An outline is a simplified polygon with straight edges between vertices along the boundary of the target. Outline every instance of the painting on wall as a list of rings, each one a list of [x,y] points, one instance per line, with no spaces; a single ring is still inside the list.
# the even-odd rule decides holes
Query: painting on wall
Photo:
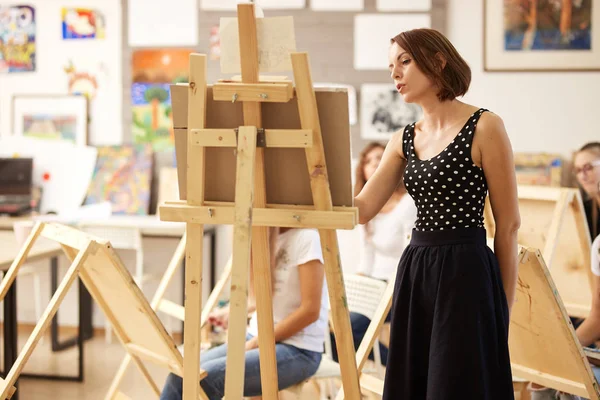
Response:
[[[194,50],[184,49],[166,49],[164,50],[141,50],[134,52],[133,57],[132,86],[131,90],[132,110],[132,119],[133,123],[132,130],[135,143],[151,143],[155,151],[174,151],[174,135],[170,95],[170,84],[188,81],[189,55]]]
[[[510,0],[496,1],[486,0],[484,15],[485,29],[484,50],[485,70],[513,71],[600,70],[600,1],[596,0]]]
[[[97,204],[107,201],[111,203],[113,215],[145,215],[149,214],[150,196],[150,190],[153,161],[153,153],[151,144],[136,145],[99,146],[97,160],[89,190],[84,204]]]
[[[104,39],[105,35],[105,19],[102,13],[96,10],[84,8],[65,8],[62,9],[62,36],[64,40],[77,39]]]
[[[414,104],[405,103],[401,95],[392,84],[365,84],[361,86],[360,101],[360,119],[361,137],[366,140],[388,141],[393,134],[421,118],[422,114],[422,110],[418,105]]]
[[[87,99],[83,96],[59,95],[55,96],[35,95],[23,95],[13,97],[13,135],[50,140],[64,140],[82,146],[87,145],[88,127],[88,106]]]
[[[0,5],[0,73],[10,73],[35,71],[36,67],[36,17],[34,8],[26,5],[8,6],[4,6]]]

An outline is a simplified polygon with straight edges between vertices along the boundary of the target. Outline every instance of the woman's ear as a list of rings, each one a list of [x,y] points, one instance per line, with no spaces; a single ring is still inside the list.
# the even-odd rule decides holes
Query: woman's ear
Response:
[[[440,71],[443,71],[446,65],[447,61],[445,57],[440,53],[436,53],[436,58],[438,62],[438,67]]]

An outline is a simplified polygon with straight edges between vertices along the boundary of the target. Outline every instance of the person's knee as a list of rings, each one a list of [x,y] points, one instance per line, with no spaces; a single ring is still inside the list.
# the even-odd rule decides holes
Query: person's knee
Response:
[[[183,382],[182,378],[177,375],[170,373],[167,377],[159,400],[182,400],[182,391]]]

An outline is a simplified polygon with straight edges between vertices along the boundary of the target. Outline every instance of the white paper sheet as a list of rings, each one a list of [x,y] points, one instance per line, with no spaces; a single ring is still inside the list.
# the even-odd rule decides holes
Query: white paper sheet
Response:
[[[237,6],[238,2],[237,0],[200,0],[200,9],[208,11],[235,11]]]
[[[387,70],[389,64],[388,55],[390,44],[390,39],[403,31],[419,28],[429,28],[431,24],[431,19],[429,14],[363,14],[355,16],[354,45],[355,45],[354,58],[354,68],[360,70]]]
[[[129,45],[135,47],[174,46],[197,46],[199,37],[198,22],[198,0],[168,0],[168,6],[149,5],[150,0],[128,0]]]
[[[0,157],[11,157],[15,156],[33,158],[33,184],[42,188],[42,196],[39,210],[43,213],[52,212],[59,214],[70,213],[79,208],[84,200],[92,178],[97,156],[97,151],[95,147],[79,146],[63,141],[55,141],[18,137],[8,137],[0,139]]]
[[[311,9],[315,11],[359,11],[364,9],[364,0],[311,0],[310,5]]]
[[[273,72],[289,71],[292,69],[291,64],[290,52],[296,51],[296,46],[293,17],[273,17],[269,18],[256,18],[259,58],[259,71],[268,73]],[[221,64],[221,72],[225,74],[241,72],[239,39],[237,18],[231,18],[221,18],[220,26],[221,56],[220,60]]]
[[[306,4],[306,0],[255,0],[255,4],[259,6],[264,9],[300,9],[305,8]]]
[[[432,2],[431,0],[377,0],[376,6],[378,11],[412,11],[410,12],[419,11],[427,11],[431,10],[431,6]]]

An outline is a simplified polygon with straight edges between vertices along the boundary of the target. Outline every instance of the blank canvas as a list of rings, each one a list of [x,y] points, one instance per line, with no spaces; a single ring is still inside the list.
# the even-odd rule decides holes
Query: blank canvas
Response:
[[[419,28],[429,28],[431,25],[431,19],[429,14],[363,14],[355,16],[354,39],[355,50],[354,53],[354,67],[359,70],[387,70],[389,65],[388,54],[391,39],[398,34],[403,31]]]
[[[364,0],[311,0],[311,9],[317,11],[358,11],[364,9]]]
[[[148,0],[129,0],[128,23],[129,45],[133,47],[178,46],[197,46],[199,37],[197,0],[169,0],[169,5],[161,7],[148,5]]]
[[[377,0],[376,6],[378,11],[412,11],[410,12],[419,11],[429,11],[431,7],[432,0]]]

